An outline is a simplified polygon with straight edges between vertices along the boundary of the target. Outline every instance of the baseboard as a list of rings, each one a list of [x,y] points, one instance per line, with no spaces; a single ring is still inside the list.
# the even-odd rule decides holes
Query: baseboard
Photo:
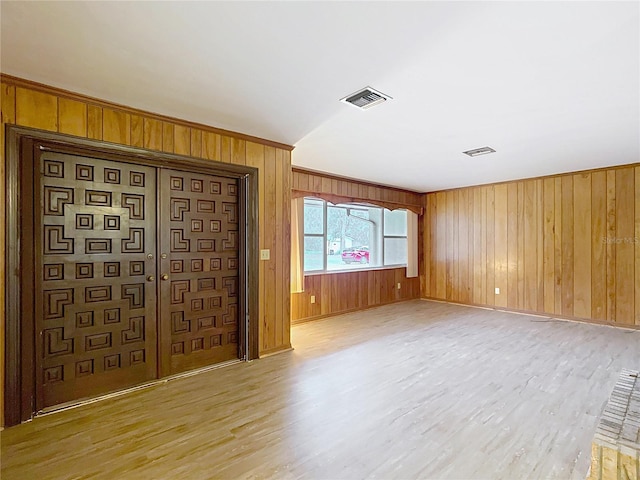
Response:
[[[314,316],[310,317],[306,317],[299,319],[292,320],[291,323],[293,325],[301,324],[340,315],[362,311],[383,306],[407,301],[416,300],[420,300],[420,297],[416,297],[414,298],[399,299],[389,302],[381,303],[364,307],[344,310]]]
[[[262,352],[259,353],[259,359],[263,359],[264,358],[294,350],[290,344],[288,346],[280,347],[273,349],[266,350]]]
[[[551,314],[544,312],[516,309],[505,307],[455,301],[451,301],[439,298],[431,297],[422,297],[423,300],[475,308],[512,313],[516,314],[568,321],[598,325],[611,327],[619,329],[640,330],[640,325],[622,324],[608,321],[563,315]]]

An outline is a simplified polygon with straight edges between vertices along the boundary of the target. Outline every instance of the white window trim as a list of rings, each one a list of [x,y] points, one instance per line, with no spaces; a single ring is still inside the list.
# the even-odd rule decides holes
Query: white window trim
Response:
[[[367,271],[384,270],[403,268],[407,268],[407,277],[409,277],[409,268],[415,269],[415,276],[417,276],[417,245],[418,241],[417,228],[417,215],[407,209],[403,209],[407,215],[407,236],[389,235],[384,235],[384,212],[382,215],[382,223],[381,227],[382,239],[381,248],[384,249],[384,242],[384,238],[407,238],[407,263],[403,264],[377,265],[373,266],[369,265],[356,266],[343,269],[327,269],[327,211],[329,202],[321,198],[310,196],[300,197],[301,203],[301,207],[299,210],[300,217],[298,223],[301,233],[301,247],[299,252],[303,275],[308,276]],[[306,234],[304,231],[304,200],[307,198],[323,202],[323,234]],[[322,238],[323,252],[323,269],[306,270],[304,266],[304,241],[305,237],[315,237]],[[332,206],[344,208],[374,208],[383,211],[388,209],[377,205],[359,204],[344,204],[331,204]],[[411,240],[410,238],[409,221],[410,217],[415,217],[415,227]],[[412,248],[415,250],[414,263],[410,262],[411,255],[410,252]],[[384,263],[384,250],[382,250],[380,257]]]

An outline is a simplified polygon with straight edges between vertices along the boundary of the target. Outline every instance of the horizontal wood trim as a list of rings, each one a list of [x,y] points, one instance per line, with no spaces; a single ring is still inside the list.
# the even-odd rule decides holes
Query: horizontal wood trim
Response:
[[[332,203],[341,203],[362,202],[377,205],[391,210],[401,208],[408,209],[419,215],[423,213],[422,200],[422,195],[414,192],[341,177],[294,168],[292,170],[292,197],[313,196],[326,200]]]
[[[164,122],[196,129],[242,140],[249,141],[289,151],[294,150],[293,146],[241,133],[213,127],[198,123],[179,119],[159,114],[147,112],[142,110],[89,96],[82,94],[72,92],[61,88],[51,86],[2,73],[0,73],[0,81],[8,85],[25,88],[37,92],[69,100],[76,101],[102,108],[114,109],[134,115],[140,115],[157,121]]]
[[[367,199],[356,197],[341,196],[328,193],[322,193],[306,191],[292,190],[292,198],[307,197],[313,197],[320,198],[333,204],[348,203],[365,203],[385,208],[389,210],[402,209],[407,209],[419,215],[423,214],[423,209],[421,206],[413,205],[409,205],[402,203],[389,202],[375,199]]]
[[[408,193],[420,196],[422,192],[418,192],[397,187],[368,181],[355,178],[328,173],[296,166],[292,166],[292,172],[316,176],[320,176],[325,178],[356,183],[362,185],[384,188],[388,190],[394,190],[401,193]]]
[[[261,352],[259,359],[260,358],[264,358],[280,354],[287,352],[294,350],[293,349],[291,345],[287,346],[281,347],[274,349],[272,349]]]

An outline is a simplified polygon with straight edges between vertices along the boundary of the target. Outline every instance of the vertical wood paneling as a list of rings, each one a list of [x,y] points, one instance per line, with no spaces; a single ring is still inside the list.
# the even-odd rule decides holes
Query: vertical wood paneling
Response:
[[[446,224],[445,241],[445,250],[446,250],[444,266],[446,269],[446,287],[445,298],[449,300],[453,300],[452,288],[453,290],[453,271],[456,260],[453,247],[455,242],[454,231],[455,227],[453,223],[457,221],[457,212],[454,211],[454,191],[445,191],[446,201],[442,206],[447,209],[445,217]]]
[[[271,286],[265,297],[265,317],[263,321],[264,336],[263,337],[263,350],[268,351],[276,346],[276,322],[270,322],[269,319],[276,318],[277,304],[279,300],[276,296],[275,288],[277,283],[276,272],[276,260],[275,256],[276,238],[277,233],[276,226],[276,210],[277,206],[276,189],[276,174],[275,165],[276,157],[274,147],[265,147],[265,205],[264,220],[265,229],[264,248],[269,249],[271,258],[267,263],[265,273],[265,283]],[[230,144],[228,137],[223,137],[223,144],[225,143],[224,138],[228,139],[226,143]]]
[[[265,173],[265,146],[254,143],[249,141],[247,156],[247,164],[258,169],[258,188],[262,193],[259,197],[258,213],[259,221],[259,249],[265,249]],[[260,323],[259,336],[259,344],[262,349],[265,342],[264,337],[264,326],[268,317],[265,310],[265,295],[260,295],[258,309],[258,319]],[[266,268],[265,261],[259,261],[259,285],[266,286],[265,280],[266,276]],[[215,148],[206,151],[215,152]],[[213,140],[219,145],[219,138],[218,141]],[[211,142],[211,146],[215,143]]]
[[[574,207],[573,215],[574,231],[574,282],[573,286],[574,310],[573,315],[583,318],[591,318],[591,287],[592,283],[591,260],[592,231],[591,214],[591,174],[578,174],[573,176],[574,190],[574,197],[573,201]]]
[[[616,325],[640,325],[640,165],[633,165],[476,187],[431,193],[426,196],[434,206],[424,224],[424,236],[430,239],[429,245],[425,240],[423,255],[430,257],[425,262],[433,267],[433,288],[428,289],[429,297],[610,323]],[[485,268],[480,283],[476,275],[482,264]],[[500,288],[500,295],[494,294],[494,288]]]
[[[202,158],[202,131],[198,129],[193,129],[192,127],[191,131],[190,146],[190,155],[197,158]]]
[[[506,248],[500,252],[505,254],[504,257],[497,257],[498,252],[497,245],[499,234],[503,235],[501,239],[505,248],[507,243],[506,228],[506,221],[498,225],[496,215],[496,207],[500,201],[504,201],[506,206],[506,188],[504,198],[499,198],[498,188],[493,186],[482,187],[486,190],[486,239],[487,249],[486,262],[487,304],[493,304],[498,300],[495,295],[495,288],[498,282],[504,282],[498,304],[506,301],[506,269],[507,265],[506,256]],[[502,262],[498,268],[498,262]],[[502,220],[506,220],[506,216]]]
[[[19,87],[16,90],[16,123],[19,125],[52,131],[57,131],[58,127],[58,99],[56,96]]]
[[[483,188],[473,188],[473,232],[470,233],[470,244],[473,249],[473,264],[472,268],[473,282],[473,295],[472,302],[478,304],[486,303],[486,278],[485,274],[486,264],[486,231],[482,221],[483,217],[482,210],[482,198]]]
[[[320,296],[322,308],[321,309],[321,315],[328,315],[332,313],[330,302],[332,288],[331,287],[331,278],[327,275],[321,275],[320,278]],[[373,290],[368,284],[367,291],[367,306],[369,303],[369,297],[373,294]],[[309,316],[307,315],[296,318],[304,318]],[[318,298],[316,295],[316,302]],[[310,294],[314,294],[311,291]]]
[[[240,165],[245,165],[246,159],[245,161],[246,150],[245,141],[241,139],[232,139],[232,155],[231,159],[232,163]],[[280,158],[276,163],[284,162],[283,158]],[[278,152],[282,152],[280,149]]]
[[[181,125],[174,125],[174,153],[182,155],[190,155],[191,149],[191,128]]]
[[[516,304],[518,309],[524,309],[524,265],[525,261],[524,240],[525,236],[524,225],[524,188],[525,186],[523,182],[517,182],[517,251],[516,255],[517,271],[517,299]]]
[[[174,153],[174,124],[170,122],[163,122],[163,132],[162,136],[163,140],[163,146],[162,148],[164,152],[170,153]]]
[[[131,146],[142,148],[144,144],[144,133],[143,118],[138,115],[131,115],[131,132],[130,136],[131,140]]]
[[[221,136],[220,159],[220,161],[227,163],[231,163],[232,147],[232,138],[225,136]],[[264,164],[267,166],[268,168],[268,164]]]
[[[458,241],[457,264],[459,265],[458,272],[459,278],[456,282],[459,286],[458,300],[465,303],[469,303],[469,270],[470,252],[468,240],[469,230],[468,196],[469,189],[459,190],[459,201],[458,210],[459,214],[458,223]]]
[[[507,249],[508,267],[507,274],[507,307],[517,309],[518,307],[518,208],[518,183],[511,183],[507,185],[507,224],[508,226],[507,239],[508,244]]]
[[[562,178],[557,176],[554,180],[554,206],[555,210],[554,233],[554,248],[555,282],[554,305],[555,314],[562,314],[562,274],[563,270],[562,247]]]
[[[126,112],[105,108],[103,110],[103,140],[114,143],[118,143],[124,145],[130,145],[131,132],[130,131],[130,115]]]
[[[425,197],[425,213],[422,219],[423,225],[422,230],[424,233],[424,251],[423,258],[424,264],[422,270],[423,274],[421,277],[421,296],[425,297],[429,297],[433,295],[432,290],[433,272],[434,266],[432,247],[433,243],[432,236],[435,230],[430,226],[433,216],[435,197],[436,196],[430,195]]]
[[[555,200],[554,178],[546,178],[543,182],[543,243],[542,247],[543,251],[543,292],[544,298],[543,307],[543,311],[550,314],[554,314],[555,302],[555,298],[554,273],[555,269],[554,256],[554,240],[555,218],[554,212]]]
[[[203,158],[214,160],[218,160],[220,157],[220,135],[212,132],[203,132]],[[247,142],[249,144],[258,145],[251,142]],[[252,165],[247,162],[247,165]]]
[[[562,226],[562,260],[563,264],[562,281],[562,314],[568,316],[573,316],[574,312],[573,304],[574,286],[573,264],[574,260],[573,240],[574,234],[573,211],[573,176],[563,176],[561,180],[562,182],[562,215],[563,219]]]
[[[87,105],[81,102],[65,98],[60,98],[58,104],[58,122],[59,132],[61,133],[83,137],[87,137]]]
[[[445,210],[447,202],[446,194],[443,192],[439,192],[435,194],[436,200],[436,218],[434,222],[437,226],[436,235],[436,243],[435,247],[436,253],[435,261],[436,265],[436,286],[435,290],[436,298],[446,299],[447,271],[447,263],[449,258],[447,248],[447,231],[448,233],[447,222],[448,212]]]
[[[103,136],[103,109],[98,106],[89,104],[87,107],[87,134],[88,138],[98,140],[102,140]]]
[[[535,181],[526,181],[524,184],[523,199],[524,203],[523,207],[524,229],[523,236],[524,248],[523,252],[524,262],[524,270],[523,274],[524,280],[524,310],[537,310],[537,234],[538,226],[536,221],[537,217],[537,202]]]
[[[282,150],[277,150],[281,153],[283,185],[282,194],[279,198],[281,205],[280,209],[283,213],[282,236],[280,240],[283,274],[279,280],[282,285],[280,300],[283,305],[283,312],[281,321],[283,326],[282,331],[282,341],[279,345],[290,346],[291,307],[290,298],[291,270],[291,184],[292,177],[291,168],[291,152]]]
[[[591,298],[591,315],[593,319],[600,320],[606,320],[607,304],[607,276],[606,253],[606,239],[607,233],[606,229],[607,207],[607,176],[605,171],[595,171],[591,176]]]
[[[453,208],[452,237],[453,260],[451,267],[451,295],[450,299],[456,301],[460,301],[460,292],[461,286],[459,276],[460,263],[459,250],[459,239],[460,233],[459,218],[460,220],[459,207],[460,191],[455,189],[452,193],[453,201]]]
[[[162,150],[162,140],[163,128],[162,121],[150,118],[144,118],[143,122],[144,138],[144,148],[152,150]]]
[[[607,320],[611,322],[616,322],[616,275],[617,269],[615,241],[616,233],[616,173],[613,169],[606,172],[607,178],[607,189],[606,196],[607,208],[606,229],[607,235],[605,239],[606,246],[607,284]]]
[[[536,311],[544,311],[544,253],[543,249],[544,241],[544,222],[543,199],[543,180],[538,178],[535,182],[536,196],[536,201],[535,205],[536,209],[536,230],[537,236],[536,240],[537,254],[537,271],[536,275],[537,279],[536,287],[537,291],[537,304]]]
[[[275,242],[273,254],[274,258],[275,268],[275,298],[279,299],[283,298],[284,280],[284,267],[289,265],[290,258],[284,258],[285,249],[283,247],[283,242]],[[283,155],[281,150],[276,150],[275,169],[275,200],[284,198],[285,171]],[[284,307],[283,302],[276,300],[275,320],[276,319],[274,331],[275,337],[274,345],[281,345],[283,341]],[[275,208],[275,232],[284,232],[284,208]],[[242,146],[242,152],[241,159],[243,165],[245,162],[245,154],[244,141],[240,141]],[[240,157],[233,154],[234,163],[240,162]],[[233,142],[235,154],[237,142],[235,138]]]
[[[325,316],[373,307],[398,301],[419,298],[419,278],[405,278],[405,268],[373,270],[357,272],[346,272],[309,276],[305,276],[305,292],[292,294],[292,301],[291,320],[295,323]],[[311,304],[310,299],[312,295],[316,297],[316,304]],[[400,289],[395,288],[398,282],[402,285]]]
[[[634,312],[635,296],[634,287],[635,281],[634,268],[635,256],[634,252],[635,234],[635,217],[634,213],[635,207],[634,191],[635,173],[633,168],[616,169],[616,235],[615,239],[616,255],[616,289],[615,293],[616,301],[616,322],[624,324],[635,324]]]
[[[635,284],[634,282],[635,300],[634,304],[635,310],[635,325],[640,326],[640,166],[635,167],[635,180],[634,184],[635,200],[635,234],[634,238],[635,260]]]

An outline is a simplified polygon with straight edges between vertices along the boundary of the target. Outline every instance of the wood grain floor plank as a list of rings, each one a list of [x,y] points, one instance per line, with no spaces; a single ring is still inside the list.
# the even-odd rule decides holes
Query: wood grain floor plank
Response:
[[[299,325],[291,329],[295,350],[249,363],[241,363],[179,379],[108,400],[41,417],[1,432],[2,479],[207,479],[211,478],[294,479],[412,478],[431,479],[584,479],[589,465],[590,446],[599,415],[622,368],[640,366],[640,332],[419,300],[414,300]]]

